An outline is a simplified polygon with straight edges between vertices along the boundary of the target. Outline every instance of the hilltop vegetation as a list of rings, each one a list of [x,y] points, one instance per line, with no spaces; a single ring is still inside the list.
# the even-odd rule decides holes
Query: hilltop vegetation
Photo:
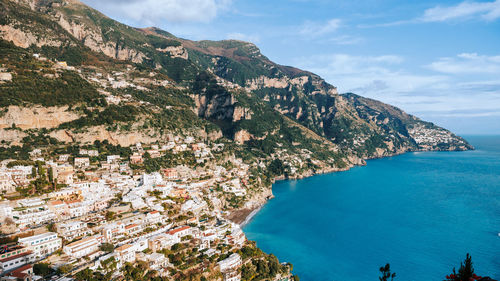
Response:
[[[306,159],[312,156],[318,162],[312,166],[322,169],[338,169],[361,163],[363,159],[422,149],[459,150],[471,148],[464,140],[443,129],[409,115],[396,108],[352,94],[339,95],[335,87],[327,83],[317,75],[291,67],[275,64],[262,54],[255,44],[233,40],[197,42],[178,38],[170,33],[157,28],[136,29],[120,23],[77,1],[40,1],[24,0],[19,3],[1,0],[3,11],[1,24],[7,28],[0,43],[2,68],[13,75],[12,80],[1,84],[0,106],[67,106],[81,117],[60,124],[46,132],[59,136],[61,130],[80,134],[101,128],[120,135],[138,131],[150,141],[159,139],[168,134],[201,134],[213,140],[224,138],[239,143],[238,153],[251,159],[284,153]],[[78,69],[56,67],[56,61],[62,61]],[[9,42],[15,35],[19,38],[37,38]],[[49,60],[33,59],[35,52]]]

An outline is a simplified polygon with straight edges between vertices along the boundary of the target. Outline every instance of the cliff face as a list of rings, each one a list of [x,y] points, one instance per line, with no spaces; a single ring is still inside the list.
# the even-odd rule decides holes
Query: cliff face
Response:
[[[10,65],[10,76],[2,85],[15,93],[24,93],[18,88],[20,81],[32,81],[35,75],[40,86],[59,85],[61,79],[76,71],[80,78],[70,77],[62,85],[78,81],[86,91],[81,94],[86,97],[73,101],[59,101],[59,109],[71,103],[70,108],[55,114],[51,108],[38,115],[44,103],[35,97],[1,98],[2,106],[17,106],[14,111],[10,108],[0,121],[0,126],[7,127],[13,123],[24,124],[22,128],[51,129],[51,135],[64,142],[79,139],[85,142],[108,138],[117,143],[128,145],[136,141],[155,141],[170,133],[199,134],[212,139],[224,136],[249,149],[275,152],[286,148],[290,154],[305,155],[303,150],[312,151],[318,161],[326,165],[341,166],[360,163],[360,159],[371,158],[418,150],[463,150],[472,148],[466,141],[446,130],[407,114],[397,108],[352,94],[339,94],[336,88],[315,74],[291,67],[276,64],[263,55],[255,44],[235,40],[213,41],[192,41],[178,38],[167,32],[156,28],[136,29],[117,22],[75,0],[0,0],[0,36],[3,40],[4,49],[20,58],[38,53],[48,59],[38,73],[26,73],[20,70],[25,66]],[[49,64],[55,60],[66,61],[70,66]],[[128,135],[139,130],[142,136],[135,140]],[[13,62],[4,56],[3,65]],[[33,59],[29,64],[38,65],[41,61]],[[99,118],[98,114],[105,114],[107,118]],[[11,42],[18,50],[4,42]],[[80,107],[85,100],[87,108]],[[96,89],[100,94],[92,94]],[[41,87],[36,84],[35,91]]]

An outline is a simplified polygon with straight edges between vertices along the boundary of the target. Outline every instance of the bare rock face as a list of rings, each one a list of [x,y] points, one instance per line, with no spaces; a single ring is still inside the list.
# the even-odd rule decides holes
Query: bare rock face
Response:
[[[20,140],[21,140],[28,135],[27,134],[18,130],[12,130],[0,129],[0,140],[3,140],[11,144],[12,145],[21,145]]]
[[[146,56],[142,53],[136,50],[122,46],[115,42],[105,42],[102,36],[102,30],[93,30],[87,27],[83,24],[76,23],[66,19],[60,12],[57,15],[59,25],[92,50],[97,52],[101,52],[110,57],[120,60],[129,60],[135,63],[141,63]]]
[[[247,90],[252,91],[263,88],[287,88],[289,85],[289,81],[286,77],[278,78],[270,78],[265,76],[261,76],[261,77],[251,80],[247,81],[246,86]]]
[[[47,46],[52,46],[57,47],[61,45],[59,41],[48,39],[50,38],[38,38],[30,32],[21,30],[14,27],[10,25],[0,25],[0,37],[5,40],[11,42],[15,45],[22,48],[27,48],[33,45],[38,47]]]
[[[125,132],[115,131],[117,132],[111,132],[107,130],[105,126],[94,126],[96,127],[87,128],[87,132],[79,132],[75,133],[64,130],[53,131],[50,135],[55,138],[62,142],[78,142],[82,144],[87,144],[92,143],[96,140],[102,141],[106,140],[115,145],[121,144],[119,145],[126,147],[131,146],[139,142],[147,144],[148,143],[153,143],[159,139],[156,137],[150,136],[146,133],[137,131]]]
[[[7,82],[12,80],[12,74],[7,72],[0,72],[0,81],[7,81]]]
[[[175,58],[181,58],[187,60],[189,56],[187,51],[184,47],[180,46],[170,46],[163,49],[157,48],[156,50],[160,52],[166,53],[170,55],[170,57]]]
[[[230,93],[225,95],[217,95],[209,98],[205,95],[192,95],[193,100],[194,98],[196,109],[198,116],[203,117],[208,119],[225,120],[232,120],[234,111],[234,103],[236,102],[234,98]]]
[[[252,139],[252,135],[247,131],[245,130],[241,130],[237,132],[236,132],[234,136],[234,141],[239,144],[243,144],[247,141]]]
[[[30,108],[14,106],[9,106],[7,111],[0,119],[0,129],[13,127],[11,126],[14,125],[24,130],[27,129],[54,128],[63,123],[72,121],[79,118],[79,115],[71,111],[67,111],[67,107],[43,107],[39,106]]]
[[[236,122],[242,120],[250,120],[252,117],[253,112],[248,108],[241,107],[237,106],[238,107],[235,107],[233,114],[233,122]]]

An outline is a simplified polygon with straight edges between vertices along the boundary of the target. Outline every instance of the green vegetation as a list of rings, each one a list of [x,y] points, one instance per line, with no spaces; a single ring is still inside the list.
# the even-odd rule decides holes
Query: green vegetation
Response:
[[[114,248],[114,245],[109,243],[105,243],[101,244],[99,248],[100,248],[101,251],[108,253],[113,252]]]
[[[271,254],[264,257],[260,259],[252,259],[252,261],[242,266],[241,271],[242,280],[266,280],[273,279],[276,275],[280,273],[284,273],[288,272],[288,266],[280,264],[278,260],[275,256]]]
[[[33,265],[33,272],[37,275],[39,275],[43,277],[46,277],[54,273],[55,272],[50,266],[48,263],[37,263]]]
[[[380,281],[387,281],[391,280],[392,281],[396,277],[396,273],[391,273],[390,265],[388,262],[385,266],[381,267],[380,267],[379,271],[381,272],[382,276],[380,277],[379,278]]]
[[[474,273],[474,269],[471,256],[467,252],[466,257],[466,258],[464,262],[460,264],[460,267],[457,273],[454,267],[453,270],[452,274],[446,276],[446,280],[451,281],[463,281],[478,280],[483,279],[479,276],[478,276]]]
[[[156,172],[163,168],[171,168],[180,165],[184,165],[193,166],[197,163],[193,153],[190,151],[186,151],[175,154],[168,150],[165,154],[160,157],[156,158],[151,158],[147,152],[145,155],[143,164],[138,166],[138,168],[144,168],[148,174],[149,173]]]
[[[60,129],[76,128],[80,129],[86,127],[104,125],[113,126],[111,125],[116,125],[116,122],[131,122],[136,121],[136,117],[140,114],[140,110],[136,107],[131,105],[125,105],[121,106],[113,105],[108,105],[105,109],[101,111],[97,109],[93,110],[84,109],[86,116],[80,118],[60,125]]]
[[[83,102],[89,105],[96,105],[101,103],[102,98],[93,86],[79,76],[76,72],[70,71],[56,71],[52,69],[50,63],[36,60],[26,51],[13,45],[12,43],[0,39],[0,64],[6,65],[13,74],[13,78],[11,82],[0,84],[0,106],[31,104],[40,104],[44,106],[71,105],[78,103]]]

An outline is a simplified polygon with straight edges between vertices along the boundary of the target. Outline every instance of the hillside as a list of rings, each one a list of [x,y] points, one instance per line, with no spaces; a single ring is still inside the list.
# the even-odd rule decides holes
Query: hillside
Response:
[[[339,94],[336,88],[314,73],[277,64],[262,54],[255,44],[234,40],[212,41],[190,41],[157,28],[134,28],[115,21],[76,0],[0,0],[0,169],[11,172],[12,167],[31,166],[23,181],[13,177],[14,184],[2,193],[3,204],[13,204],[26,198],[36,201],[59,192],[80,190],[87,201],[102,201],[98,214],[112,223],[125,216],[137,216],[159,210],[169,225],[149,225],[143,232],[191,227],[217,239],[202,245],[200,239],[187,235],[163,254],[174,264],[167,270],[175,280],[220,280],[222,273],[213,269],[236,253],[247,263],[236,271],[245,280],[278,280],[291,277],[291,265],[279,263],[274,256],[265,254],[245,238],[238,225],[248,214],[272,198],[271,184],[277,179],[305,177],[320,173],[345,170],[356,165],[364,165],[366,159],[388,156],[411,151],[444,150],[449,151],[473,149],[465,140],[447,130],[408,114],[395,107],[351,93]],[[139,274],[133,266],[126,264],[120,273],[119,268],[105,273],[129,274],[128,280],[152,280],[153,270],[141,279],[135,279]],[[50,220],[36,223],[11,224],[11,233],[49,224]],[[94,280],[104,273],[85,270],[80,274],[88,274],[80,280]],[[202,246],[218,253],[209,257],[198,248]],[[87,181],[102,186],[93,190],[83,188]],[[92,225],[98,234],[102,226]],[[50,212],[38,206],[35,211]],[[23,212],[24,208],[16,208],[15,212]],[[136,221],[142,225],[145,221],[141,218]]]
[[[443,129],[410,116],[395,108],[354,95],[338,95],[335,87],[312,73],[275,64],[265,57],[254,44],[239,41],[227,40],[218,42],[210,41],[196,42],[178,38],[171,34],[156,28],[137,29],[118,23],[77,1],[23,1],[19,4],[11,1],[2,0],[2,38],[31,53],[38,53],[50,59],[64,61],[71,66],[82,68],[80,75],[88,81],[96,81],[113,73],[126,73],[121,82],[145,88],[144,83],[132,83],[140,80],[159,84],[159,76],[169,87],[159,86],[155,93],[119,86],[131,92],[135,102],[150,102],[151,96],[159,96],[168,88],[178,100],[167,102],[161,98],[155,98],[156,106],[169,105],[193,110],[201,118],[210,122],[207,126],[242,144],[248,141],[260,139],[283,124],[282,116],[287,116],[289,121],[301,124],[331,144],[362,158],[368,158],[421,149],[459,150],[471,148],[466,142]],[[147,108],[137,111],[145,117],[160,113],[161,109],[154,110]],[[107,87],[102,83],[90,83],[89,88]],[[435,136],[433,141],[423,141],[422,135]],[[31,99],[34,104],[53,105]],[[152,80],[148,68],[157,76]],[[105,125],[99,120],[92,125]],[[13,101],[5,102],[2,106],[11,105]],[[15,76],[13,83],[22,78]],[[187,90],[177,90],[180,86]],[[150,131],[149,136],[156,135]]]

